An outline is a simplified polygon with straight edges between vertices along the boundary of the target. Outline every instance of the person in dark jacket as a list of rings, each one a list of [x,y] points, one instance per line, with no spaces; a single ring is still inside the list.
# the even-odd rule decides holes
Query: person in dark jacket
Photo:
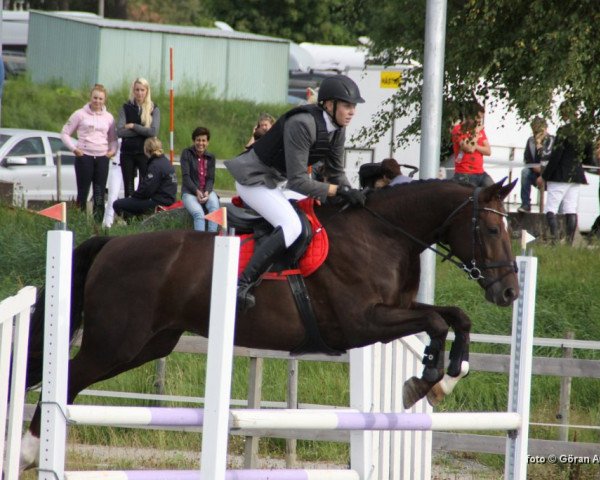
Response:
[[[170,206],[175,202],[177,191],[177,177],[173,166],[163,153],[162,144],[158,138],[153,137],[147,139],[144,144],[144,151],[149,159],[146,175],[140,182],[137,189],[132,196],[116,200],[113,205],[116,214],[127,218],[153,212],[157,206]]]
[[[542,117],[535,117],[530,124],[533,134],[527,141],[524,152],[524,163],[531,166],[525,166],[522,170],[520,179],[521,183],[521,188],[520,192],[521,200],[521,204],[517,211],[524,213],[531,211],[531,187],[535,186],[539,187],[543,184],[543,180],[541,176],[542,164],[547,164],[551,155],[555,140],[554,136],[549,134],[547,130],[547,123]]]
[[[124,186],[125,197],[132,196],[134,189],[134,179],[138,173],[141,180],[146,174],[148,159],[144,153],[144,143],[147,138],[158,136],[160,127],[160,109],[152,102],[149,82],[145,79],[140,77],[135,79],[132,84],[129,99],[120,109],[117,122],[117,136],[122,138],[120,160]]]
[[[547,198],[545,206],[546,219],[552,236],[555,241],[558,237],[558,228],[556,216],[560,208],[561,212],[565,214],[568,241],[572,244],[577,227],[577,215],[579,196],[579,185],[588,184],[581,164],[594,165],[592,142],[583,139],[581,134],[577,130],[575,124],[577,113],[576,108],[568,102],[563,102],[559,108],[560,115],[565,124],[557,130],[555,145],[548,163],[542,174],[542,178],[547,182]]]
[[[300,219],[289,202],[290,195],[296,198],[308,196],[324,202],[329,198],[336,196],[345,202],[354,206],[365,205],[365,193],[351,188],[344,172],[344,153],[345,128],[352,120],[357,103],[363,103],[358,86],[348,76],[336,75],[323,79],[318,92],[318,105],[306,105],[294,108],[279,118],[272,128],[247,151],[224,164],[236,181],[237,192],[245,203],[262,215],[275,229],[258,247],[238,280],[237,304],[239,312],[255,306],[255,299],[250,290],[278,256],[282,254],[301,234]],[[325,182],[313,179],[308,172],[308,166],[319,162],[323,162]]]
[[[210,139],[210,131],[204,127],[197,127],[192,134],[192,139],[194,144],[183,151],[180,158],[182,179],[182,200],[186,209],[193,218],[195,231],[206,231],[205,213],[210,213],[220,208],[219,199],[214,189],[215,171],[216,161],[215,156],[207,151]],[[208,221],[208,232],[217,232],[218,224]]]

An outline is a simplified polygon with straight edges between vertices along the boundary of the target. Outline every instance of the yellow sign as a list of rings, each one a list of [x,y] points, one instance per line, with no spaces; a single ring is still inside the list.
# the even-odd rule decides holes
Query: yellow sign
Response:
[[[398,71],[381,71],[380,76],[380,88],[399,88],[402,78],[402,72]]]

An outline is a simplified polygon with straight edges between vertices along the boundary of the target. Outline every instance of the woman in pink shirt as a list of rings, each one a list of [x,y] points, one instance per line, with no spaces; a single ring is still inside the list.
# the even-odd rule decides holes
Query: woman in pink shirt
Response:
[[[107,95],[104,85],[96,84],[91,90],[89,103],[73,113],[62,129],[61,137],[65,145],[76,155],[75,166],[77,186],[77,202],[81,209],[85,211],[90,185],[93,185],[93,208],[94,216],[98,221],[102,220],[104,212],[104,198],[109,166],[109,159],[114,156],[118,146],[115,123],[112,114],[108,112],[105,106]],[[74,144],[70,136],[76,132],[78,141]]]

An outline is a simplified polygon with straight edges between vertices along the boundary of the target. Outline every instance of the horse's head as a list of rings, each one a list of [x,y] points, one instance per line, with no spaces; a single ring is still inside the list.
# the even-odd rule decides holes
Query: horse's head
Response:
[[[467,202],[455,214],[455,220],[451,222],[446,233],[446,239],[453,254],[460,258],[471,278],[476,279],[483,289],[487,300],[500,306],[508,306],[519,296],[519,289],[515,263],[508,228],[507,215],[502,202],[514,187],[517,180],[504,186],[504,180],[485,188],[476,188]]]

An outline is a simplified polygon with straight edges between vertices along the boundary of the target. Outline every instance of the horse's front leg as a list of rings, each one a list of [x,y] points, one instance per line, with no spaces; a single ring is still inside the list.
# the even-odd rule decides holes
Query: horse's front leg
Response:
[[[440,403],[445,397],[451,393],[460,379],[469,374],[469,352],[471,321],[464,311],[457,307],[434,307],[439,314],[443,317],[446,322],[455,332],[455,339],[452,344],[449,355],[449,362],[447,372],[439,382],[428,392],[427,397],[429,403],[434,406]]]
[[[444,354],[445,342],[448,331],[448,324],[435,307],[419,304],[413,309],[402,309],[379,304],[374,306],[367,321],[368,335],[373,343],[378,341],[386,343],[393,340],[425,331],[430,338],[430,343],[426,348],[423,361],[424,367],[422,378],[413,377],[405,382],[403,390],[403,403],[405,408],[410,408],[419,400],[425,397],[434,385],[442,379],[444,374]]]

